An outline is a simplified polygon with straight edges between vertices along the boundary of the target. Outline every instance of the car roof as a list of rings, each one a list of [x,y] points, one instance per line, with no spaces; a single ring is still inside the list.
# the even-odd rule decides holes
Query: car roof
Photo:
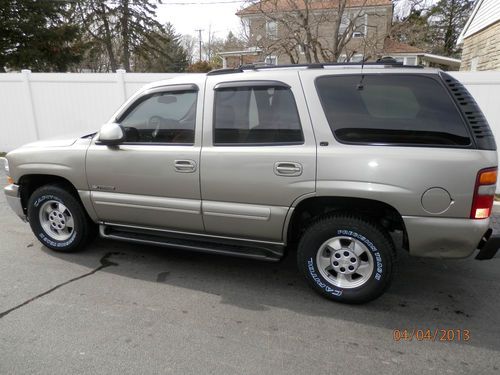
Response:
[[[381,74],[398,73],[427,74],[437,74],[441,70],[433,68],[428,68],[421,66],[405,66],[401,64],[367,63],[363,64],[359,63],[330,63],[331,64],[276,65],[270,66],[246,65],[235,68],[213,70],[207,73],[186,73],[173,78],[152,82],[143,87],[143,90],[165,86],[186,83],[203,85],[207,76],[228,75],[241,77],[241,75],[249,72],[256,73],[261,72],[266,76],[274,71],[286,71],[295,72],[307,70],[313,70],[322,71],[328,74],[358,74],[362,72],[369,73],[383,73]]]

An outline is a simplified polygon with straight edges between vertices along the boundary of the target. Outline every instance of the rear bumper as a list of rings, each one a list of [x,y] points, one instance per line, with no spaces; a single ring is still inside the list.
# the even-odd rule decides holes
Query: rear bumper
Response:
[[[480,245],[489,228],[490,219],[477,220],[458,218],[420,217],[408,216],[403,217],[408,237],[410,255],[416,256],[436,258],[464,258],[470,256]],[[486,242],[491,241],[488,238]]]
[[[10,184],[4,188],[5,197],[7,202],[11,208],[16,214],[22,220],[26,222],[27,220],[26,216],[23,209],[19,192],[19,186],[14,184]]]

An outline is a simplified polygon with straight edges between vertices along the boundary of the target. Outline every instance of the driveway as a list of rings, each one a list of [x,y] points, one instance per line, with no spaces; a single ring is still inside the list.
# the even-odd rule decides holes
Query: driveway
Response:
[[[358,306],[342,305],[327,301],[314,293],[298,274],[292,253],[280,263],[269,263],[98,240],[87,251],[76,254],[60,254],[47,250],[33,236],[28,226],[12,214],[0,193],[0,374],[139,374],[363,374],[394,374],[407,373],[430,374],[491,374],[500,372],[500,259],[480,262],[473,259],[447,261],[411,258],[400,251],[400,270],[391,288],[384,296],[369,304]],[[449,342],[413,339],[394,341],[393,334],[396,329],[409,331],[445,329],[461,330],[462,339]],[[468,330],[470,340],[464,341],[464,330]],[[0,180],[4,184],[6,177],[2,174]]]

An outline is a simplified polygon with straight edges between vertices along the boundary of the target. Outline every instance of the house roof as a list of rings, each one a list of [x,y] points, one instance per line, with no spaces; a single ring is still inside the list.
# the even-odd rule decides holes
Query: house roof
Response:
[[[263,0],[242,9],[235,14],[241,16],[255,14],[263,12],[267,12],[278,11],[283,12],[306,9],[306,0]],[[352,8],[368,6],[392,6],[392,0],[347,0],[346,8]],[[319,10],[322,9],[335,9],[339,4],[339,0],[331,0],[323,1],[320,0],[316,1],[308,1],[309,9]]]
[[[404,53],[410,53],[421,54],[425,52],[422,49],[403,43],[397,41],[389,38],[384,39],[384,46],[383,51],[385,54]]]
[[[470,17],[469,18],[457,41],[457,45],[461,45],[463,43],[464,39],[469,37],[484,29],[494,23],[500,21],[500,1],[496,0],[478,0],[475,5]]]

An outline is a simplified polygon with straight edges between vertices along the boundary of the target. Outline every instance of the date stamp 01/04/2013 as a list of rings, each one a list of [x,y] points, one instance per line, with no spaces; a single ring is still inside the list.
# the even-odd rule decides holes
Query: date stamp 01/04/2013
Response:
[[[420,341],[443,342],[469,342],[471,339],[471,333],[469,329],[441,329],[437,328],[433,329],[425,329],[410,328],[406,329],[393,329],[393,340],[397,342],[408,341]]]

